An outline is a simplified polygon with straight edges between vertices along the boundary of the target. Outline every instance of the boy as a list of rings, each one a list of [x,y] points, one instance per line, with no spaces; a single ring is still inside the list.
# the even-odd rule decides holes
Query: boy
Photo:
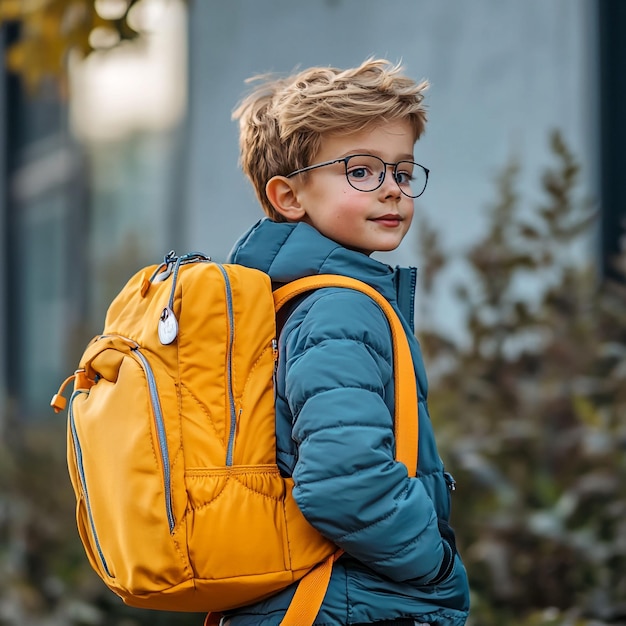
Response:
[[[283,473],[294,477],[296,502],[311,525],[345,551],[334,567],[331,581],[315,625],[348,624],[459,626],[466,623],[469,602],[467,578],[448,523],[453,482],[438,456],[426,404],[427,385],[420,350],[412,330],[415,270],[390,267],[371,258],[371,252],[395,250],[407,233],[413,216],[414,200],[425,190],[429,170],[414,162],[413,146],[424,130],[426,116],[422,101],[427,82],[415,83],[387,61],[370,59],[355,69],[312,68],[285,79],[265,81],[243,101],[233,114],[240,124],[241,163],[267,215],[237,242],[228,261],[267,271],[277,286],[306,275],[327,273],[347,275],[365,281],[384,295],[400,315],[410,342],[419,392],[419,470],[409,469],[394,460],[392,343],[388,323],[380,308],[366,295],[348,289],[324,288],[307,295],[293,304],[280,334],[276,388],[278,465]],[[278,626],[294,592],[295,585],[271,598],[227,615],[229,626]]]

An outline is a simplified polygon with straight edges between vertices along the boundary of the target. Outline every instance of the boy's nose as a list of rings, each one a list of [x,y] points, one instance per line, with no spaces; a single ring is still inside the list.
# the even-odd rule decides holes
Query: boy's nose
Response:
[[[394,196],[400,197],[401,193],[401,189],[394,176],[395,168],[394,164],[385,164],[385,169],[381,173],[381,177],[383,177],[383,181],[381,187],[385,194],[385,197]]]

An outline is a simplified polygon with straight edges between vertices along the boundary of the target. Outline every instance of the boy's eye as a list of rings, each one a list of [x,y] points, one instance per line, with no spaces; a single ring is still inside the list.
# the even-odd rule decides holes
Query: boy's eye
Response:
[[[395,175],[396,182],[400,185],[409,185],[414,179],[412,172],[407,170],[398,170]]]
[[[372,171],[368,167],[364,166],[354,166],[349,169],[347,173],[349,178],[358,179],[363,179],[368,177],[372,175]]]

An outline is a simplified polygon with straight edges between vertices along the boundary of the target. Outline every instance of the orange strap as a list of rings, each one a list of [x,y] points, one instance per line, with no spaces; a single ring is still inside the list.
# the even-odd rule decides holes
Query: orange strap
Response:
[[[281,622],[281,626],[312,626],[318,614],[328,587],[334,562],[343,554],[343,550],[337,550],[303,577],[300,581],[287,611]],[[204,626],[219,626],[222,617],[221,613],[210,613],[205,617]]]
[[[338,275],[317,275],[299,279],[285,285],[274,292],[275,307],[277,311],[292,298],[307,291],[324,287],[344,287],[361,291],[376,301],[386,315],[390,325],[393,345],[395,398],[394,425],[396,444],[396,459],[404,464],[407,468],[409,476],[416,476],[418,460],[418,406],[416,381],[410,349],[402,323],[390,303],[378,292],[368,285],[356,279]]]
[[[333,563],[343,554],[343,550],[338,550],[323,561],[301,579],[287,611],[280,626],[312,626],[321,606],[328,587],[332,571]],[[219,626],[222,617],[222,613],[208,613],[205,619],[204,626]]]
[[[361,281],[340,275],[318,275],[298,279],[281,287],[274,292],[275,307],[276,311],[293,298],[308,291],[325,287],[338,287],[355,289],[364,293],[370,297],[381,307],[390,324],[393,347],[395,396],[394,419],[394,428],[396,443],[396,459],[407,467],[409,476],[414,476],[417,470],[418,456],[418,409],[417,386],[410,349],[403,325],[390,303],[377,291]],[[323,602],[329,583],[334,562],[344,551],[339,550],[308,573],[299,583],[291,603],[280,626],[312,626]]]
[[[280,626],[312,626],[321,606],[328,587],[334,562],[343,554],[343,550],[338,550],[317,566],[301,579],[287,611]]]

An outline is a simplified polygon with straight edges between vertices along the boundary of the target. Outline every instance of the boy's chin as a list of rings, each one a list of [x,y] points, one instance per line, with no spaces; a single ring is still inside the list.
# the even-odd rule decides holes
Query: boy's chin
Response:
[[[358,248],[357,247],[345,246],[349,249],[363,254],[369,257],[373,254],[377,253],[392,252],[398,248],[399,244],[398,245],[388,246],[379,247],[374,250],[370,250]]]

